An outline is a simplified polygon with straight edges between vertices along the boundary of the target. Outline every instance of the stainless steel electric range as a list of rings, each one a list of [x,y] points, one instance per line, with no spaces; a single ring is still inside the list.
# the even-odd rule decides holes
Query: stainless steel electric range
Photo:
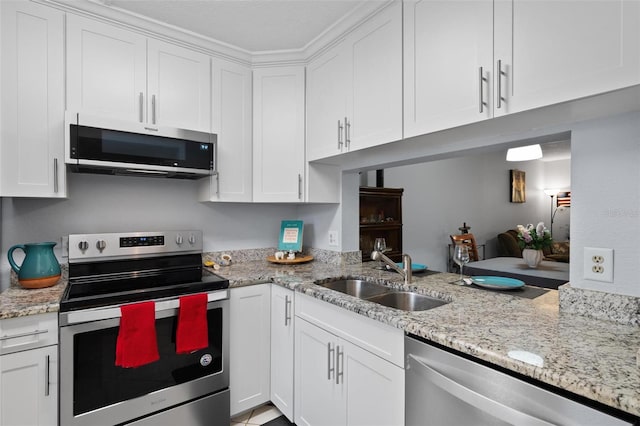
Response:
[[[168,231],[69,235],[69,283],[60,303],[60,423],[66,426],[131,424],[140,425],[188,424],[195,425],[227,424],[229,420],[229,377],[228,373],[229,307],[228,280],[202,269],[202,231]],[[115,360],[122,305],[154,300],[155,306],[155,323],[159,360],[133,369],[116,366]],[[206,292],[207,298],[206,320],[208,333],[208,347],[186,354],[177,354],[175,337],[180,296]]]

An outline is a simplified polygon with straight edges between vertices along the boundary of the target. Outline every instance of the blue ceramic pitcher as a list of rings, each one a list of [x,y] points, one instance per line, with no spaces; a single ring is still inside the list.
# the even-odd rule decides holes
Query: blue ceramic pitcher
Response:
[[[57,244],[54,242],[43,242],[39,243],[31,243],[14,245],[7,252],[9,262],[12,268],[18,275],[18,280],[21,286],[28,288],[42,288],[55,285],[58,281],[61,275],[61,271],[60,266],[53,252],[53,247]],[[17,249],[21,249],[26,254],[21,266],[17,265],[13,258],[13,252]]]

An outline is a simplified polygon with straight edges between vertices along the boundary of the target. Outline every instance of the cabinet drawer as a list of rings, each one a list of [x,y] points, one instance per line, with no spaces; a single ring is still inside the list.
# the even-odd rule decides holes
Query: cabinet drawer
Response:
[[[295,308],[296,316],[306,320],[368,351],[401,367],[404,367],[404,347],[403,343],[404,335],[403,331],[328,303],[300,293],[296,294]]]
[[[57,344],[58,342],[58,320],[57,313],[46,313],[48,314],[34,315],[8,319],[0,321],[0,354],[5,354]]]

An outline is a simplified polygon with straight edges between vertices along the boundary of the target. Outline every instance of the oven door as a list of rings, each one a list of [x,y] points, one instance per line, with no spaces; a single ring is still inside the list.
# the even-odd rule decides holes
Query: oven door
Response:
[[[156,301],[156,330],[160,360],[137,368],[123,368],[115,366],[116,341],[119,329],[120,307],[108,307],[60,313],[60,424],[72,426],[79,425],[112,425],[134,420],[228,388],[229,381],[228,370],[228,289],[209,293],[208,313],[209,347],[189,354],[176,354],[175,343],[175,332],[177,323],[178,299]]]

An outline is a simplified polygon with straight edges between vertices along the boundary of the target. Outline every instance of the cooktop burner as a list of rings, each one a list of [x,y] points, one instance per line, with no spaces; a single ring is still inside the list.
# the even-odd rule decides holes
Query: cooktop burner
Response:
[[[198,231],[173,231],[169,232],[69,235],[69,283],[60,302],[60,311],[66,311],[164,298],[169,298],[192,293],[207,292],[228,288],[229,281],[202,268],[202,233]]]

